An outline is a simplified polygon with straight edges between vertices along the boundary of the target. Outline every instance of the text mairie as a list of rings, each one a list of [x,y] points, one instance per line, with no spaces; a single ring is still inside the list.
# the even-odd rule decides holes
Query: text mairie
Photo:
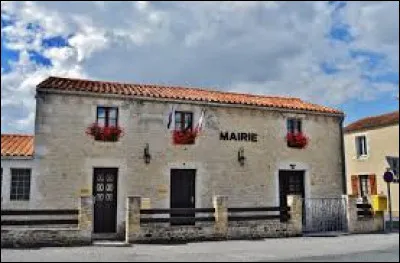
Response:
[[[238,133],[230,132],[220,132],[220,140],[227,140],[244,141],[257,142],[257,134],[255,133],[250,133],[236,132]]]

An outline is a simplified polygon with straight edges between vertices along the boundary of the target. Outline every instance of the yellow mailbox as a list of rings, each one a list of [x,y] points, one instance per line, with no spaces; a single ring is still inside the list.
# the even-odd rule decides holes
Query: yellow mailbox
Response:
[[[386,211],[387,209],[388,203],[387,196],[385,195],[372,195],[371,198],[372,203],[372,207],[373,211]]]

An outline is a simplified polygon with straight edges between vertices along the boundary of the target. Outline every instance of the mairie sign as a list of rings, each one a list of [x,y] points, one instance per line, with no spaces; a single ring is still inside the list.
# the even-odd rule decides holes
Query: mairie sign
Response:
[[[257,134],[255,133],[234,132],[233,132],[221,131],[220,134],[220,140],[227,140],[242,141],[257,142]]]

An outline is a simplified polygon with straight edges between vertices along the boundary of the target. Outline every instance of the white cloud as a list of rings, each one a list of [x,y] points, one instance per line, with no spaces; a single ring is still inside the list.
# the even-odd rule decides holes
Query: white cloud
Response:
[[[354,2],[348,2],[348,7],[344,11],[344,18],[349,24],[352,32],[356,38],[354,46],[356,48],[371,50],[389,55],[391,64],[398,72],[399,68],[399,3],[390,1],[382,1],[360,2],[356,1]]]
[[[136,5],[137,9],[141,11],[145,11],[147,9],[149,4],[148,1],[136,1],[134,4]]]
[[[12,71],[2,71],[1,89],[2,93],[2,116],[8,125],[4,129],[33,129],[34,91],[35,85],[49,75],[84,77],[111,80],[211,87],[228,90],[266,94],[298,96],[317,103],[336,104],[356,98],[371,99],[383,92],[389,93],[398,91],[398,87],[388,84],[371,84],[362,78],[362,74],[378,75],[390,71],[398,71],[398,25],[399,21],[398,4],[393,2],[348,2],[336,17],[332,17],[334,7],[324,2],[290,2],[278,1],[258,2],[151,2],[145,1],[125,2],[94,1],[90,2],[1,2],[2,19],[12,19],[16,22],[1,29],[7,47],[21,52],[20,58],[10,66]],[[348,54],[351,49],[362,49],[386,54],[387,59],[374,69],[366,71],[363,57],[355,59]],[[350,25],[350,31],[356,37],[353,43],[334,42],[326,37],[337,19]],[[70,36],[67,47],[53,47],[46,49],[41,45],[43,39],[56,36]],[[51,61],[51,66],[37,65],[29,59],[28,52],[34,50]],[[318,66],[324,62],[332,64],[340,71],[333,75],[326,75]],[[20,113],[15,113],[17,106],[22,107]],[[31,25],[40,25],[33,30]]]
[[[31,110],[26,118],[16,120],[15,124],[15,128],[18,130],[24,130],[28,127],[33,125],[35,118],[35,112]]]
[[[34,126],[35,102],[34,98],[35,94],[35,86],[50,75],[56,75],[70,77],[83,78],[87,77],[81,67],[74,63],[66,64],[58,63],[54,63],[54,66],[50,68],[42,66],[39,66],[30,60],[26,52],[22,52],[18,61],[12,65],[13,70],[8,73],[2,74],[1,81],[1,104],[2,130],[17,132],[28,132],[32,133]]]

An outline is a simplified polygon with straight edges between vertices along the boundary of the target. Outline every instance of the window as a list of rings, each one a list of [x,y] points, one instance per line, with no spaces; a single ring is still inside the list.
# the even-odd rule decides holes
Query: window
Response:
[[[366,156],[368,155],[367,144],[366,136],[357,136],[356,139],[356,143],[357,157]]]
[[[394,181],[395,183],[399,183],[399,157],[386,156],[386,159],[389,165],[391,171],[393,172],[394,176]]]
[[[301,133],[302,131],[302,123],[301,119],[288,119],[287,122],[287,132],[290,133]]]
[[[368,188],[369,190],[369,179],[368,175],[361,175],[359,176],[360,184],[360,191],[361,197],[367,196],[369,193]]]
[[[116,107],[97,107],[97,115],[96,120],[98,125],[103,127],[107,127],[114,126],[114,127],[118,125],[118,108]]]
[[[192,129],[192,120],[193,114],[190,112],[175,111],[175,130],[182,131],[190,129]]]
[[[23,200],[21,201],[29,200],[30,194],[31,169],[11,169],[11,187],[10,200]]]

